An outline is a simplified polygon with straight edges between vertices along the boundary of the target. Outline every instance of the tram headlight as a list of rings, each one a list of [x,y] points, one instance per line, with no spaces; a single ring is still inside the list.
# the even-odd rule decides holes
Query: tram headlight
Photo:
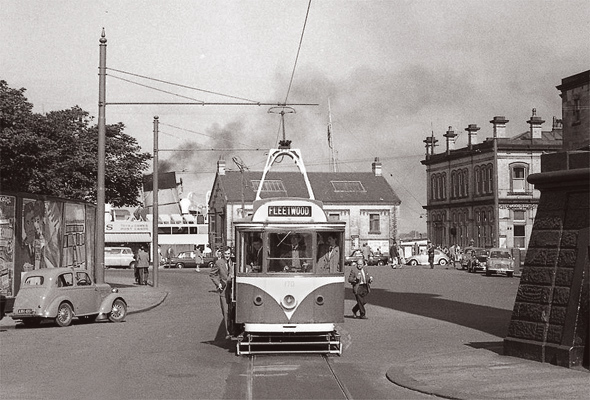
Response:
[[[253,302],[257,306],[261,306],[263,303],[263,299],[261,295],[256,295]]]
[[[324,303],[324,296],[320,295],[319,294],[316,298],[316,303],[319,305],[323,305]]]
[[[284,308],[287,309],[292,309],[295,307],[297,302],[296,301],[295,297],[293,295],[287,294],[283,299],[281,303]]]

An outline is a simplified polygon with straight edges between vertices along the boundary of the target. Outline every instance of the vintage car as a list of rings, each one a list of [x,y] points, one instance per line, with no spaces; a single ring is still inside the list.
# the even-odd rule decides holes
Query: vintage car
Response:
[[[382,266],[387,264],[389,259],[388,255],[382,255],[375,253],[371,252],[368,260],[366,260],[367,265],[373,265]],[[345,257],[345,265],[356,265],[358,260],[363,257],[363,252],[359,249],[353,251],[350,255]]]
[[[167,268],[196,268],[197,266],[195,259],[195,251],[184,251],[179,253],[176,257],[172,257],[169,262],[164,266]],[[203,263],[198,266],[200,267],[212,267],[214,262],[214,258],[210,252],[208,256],[203,255]]]
[[[489,252],[486,248],[471,247],[467,247],[464,251],[461,263],[461,267],[471,273],[474,273],[478,271],[485,271]]]
[[[105,247],[104,252],[104,262],[106,268],[113,267],[134,268],[136,261],[132,249],[128,247]]]
[[[45,268],[27,272],[23,275],[20,288],[15,299],[13,311],[9,316],[13,319],[22,321],[25,326],[34,326],[45,320],[53,320],[60,326],[64,327],[70,325],[74,317],[85,321],[104,320],[119,322],[124,321],[127,311],[127,304],[123,297],[118,293],[118,289],[113,289],[109,284],[96,284],[85,269],[67,267],[65,268]]]
[[[514,273],[514,260],[509,250],[505,248],[493,248],[489,250],[489,254],[486,265],[486,275],[489,276],[495,273],[506,273],[507,277],[512,277]]]
[[[416,265],[429,265],[427,252],[422,254],[418,254],[407,258],[406,260],[406,264],[415,266]],[[442,266],[449,264],[450,260],[448,256],[440,250],[436,249],[434,251],[434,264]]]

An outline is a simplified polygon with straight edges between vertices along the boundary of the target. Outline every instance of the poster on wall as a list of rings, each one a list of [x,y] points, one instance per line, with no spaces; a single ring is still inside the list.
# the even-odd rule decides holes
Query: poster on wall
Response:
[[[0,293],[5,296],[9,297],[13,296],[14,290],[14,254],[15,230],[16,198],[13,196],[0,195]]]
[[[63,255],[63,266],[69,266],[87,268],[86,261],[86,243],[85,220],[85,204],[65,203],[65,229],[63,241],[64,252]]]
[[[22,272],[43,268],[54,268],[60,266],[60,259],[62,242],[61,225],[62,219],[61,204],[54,201],[47,201],[31,199],[23,199],[22,226],[23,226],[21,242],[22,250]]]

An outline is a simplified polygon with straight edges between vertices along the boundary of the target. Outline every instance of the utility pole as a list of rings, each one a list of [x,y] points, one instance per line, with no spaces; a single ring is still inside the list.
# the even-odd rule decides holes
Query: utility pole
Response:
[[[95,232],[95,251],[94,255],[95,263],[95,281],[98,283],[104,283],[104,251],[105,229],[105,159],[106,127],[105,118],[106,96],[106,46],[107,40],[105,36],[105,32],[103,28],[100,40],[99,51],[99,90],[98,113],[98,145],[97,186],[97,204]]]
[[[153,209],[152,213],[153,217],[152,226],[152,239],[153,247],[152,251],[153,255],[152,257],[153,271],[153,287],[158,287],[158,271],[160,259],[159,255],[158,232],[158,223],[159,219],[158,206],[158,194],[159,189],[158,184],[158,137],[159,117],[154,115],[153,130],[154,130],[153,147],[153,176],[152,174],[153,182]]]

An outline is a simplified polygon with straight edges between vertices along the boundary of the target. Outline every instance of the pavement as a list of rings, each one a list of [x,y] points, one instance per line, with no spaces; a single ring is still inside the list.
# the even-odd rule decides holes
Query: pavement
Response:
[[[392,365],[386,372],[387,379],[397,385],[419,392],[443,398],[452,399],[583,399],[590,398],[590,374],[588,369],[581,367],[570,369],[549,364],[502,355],[501,345],[497,344],[495,348],[473,348],[450,351],[442,350],[434,354],[423,354],[417,357],[404,360]],[[168,295],[168,291],[148,285],[143,286],[135,285],[132,278],[122,275],[114,277],[107,277],[107,282],[118,289],[128,303],[128,313],[133,314],[153,309],[165,301]],[[11,318],[3,318],[0,322],[0,329],[14,329],[16,325]]]

